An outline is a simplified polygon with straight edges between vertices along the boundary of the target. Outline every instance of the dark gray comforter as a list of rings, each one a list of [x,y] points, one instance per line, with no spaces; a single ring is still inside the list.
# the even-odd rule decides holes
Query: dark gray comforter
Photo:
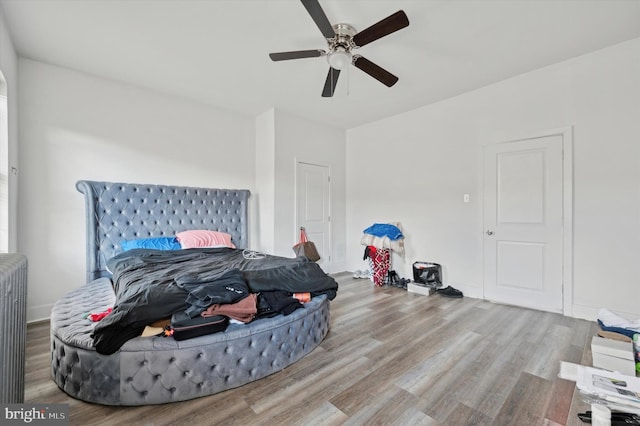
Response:
[[[114,353],[128,340],[141,334],[145,326],[155,321],[169,317],[174,313],[186,309],[187,290],[185,284],[200,284],[215,287],[217,279],[230,270],[237,269],[241,271],[251,293],[280,290],[291,292],[310,292],[314,294],[327,294],[331,300],[335,297],[338,286],[336,281],[325,273],[318,265],[301,257],[293,259],[275,256],[268,256],[262,259],[245,259],[241,250],[222,248],[209,249],[192,249],[173,251],[166,251],[139,249],[122,253],[107,261],[108,269],[112,272],[116,303],[112,312],[97,324],[92,335],[97,352],[104,354]]]

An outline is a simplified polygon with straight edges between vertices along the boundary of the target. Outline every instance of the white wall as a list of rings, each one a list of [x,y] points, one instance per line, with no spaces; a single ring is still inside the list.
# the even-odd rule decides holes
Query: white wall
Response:
[[[332,259],[327,268],[327,272],[337,272],[346,270],[346,232],[345,213],[346,209],[345,178],[345,144],[346,132],[341,129],[333,128],[276,110],[275,118],[275,232],[274,253],[289,257],[293,256],[292,246],[296,243],[299,237],[299,231],[296,227],[295,211],[296,207],[295,192],[296,162],[300,161],[315,164],[329,166],[331,173],[331,213]]]
[[[347,131],[347,244],[349,270],[362,269],[362,247],[359,242],[363,229],[374,222],[402,221],[405,230],[407,251],[406,259],[395,257],[393,266],[403,276],[410,276],[412,262],[418,260],[439,262],[445,266],[445,280],[473,297],[482,297],[482,146],[515,139],[555,128],[574,126],[574,292],[570,296],[574,316],[594,319],[602,306],[634,318],[640,317],[640,280],[637,266],[640,252],[640,38],[514,78],[454,98]],[[464,193],[471,194],[471,203],[463,203]]]
[[[18,195],[18,182],[19,174],[15,174],[11,173],[12,167],[18,168],[18,80],[18,59],[5,21],[4,14],[0,13],[0,69],[7,83],[8,119],[8,143],[9,195],[9,252],[14,252],[18,250],[17,235],[18,211],[17,205]]]
[[[256,193],[253,197],[255,204],[261,213],[257,225],[256,232],[257,236],[250,248],[266,253],[274,253],[275,237],[275,216],[276,212],[275,205],[275,154],[276,150],[275,131],[275,109],[270,109],[256,117],[256,152],[255,156],[256,172]]]
[[[196,103],[97,78],[76,72],[21,58],[18,63],[20,75],[20,167],[18,249],[29,257],[28,320],[48,317],[52,305],[58,297],[85,282],[85,226],[83,197],[75,188],[76,181],[83,179],[229,188],[246,188],[254,191],[255,173],[255,119],[223,111]]]

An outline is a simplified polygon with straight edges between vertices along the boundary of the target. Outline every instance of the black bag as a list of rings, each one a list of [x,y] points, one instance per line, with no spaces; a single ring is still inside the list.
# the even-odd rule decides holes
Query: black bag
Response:
[[[293,246],[293,250],[296,256],[303,256],[307,257],[311,261],[317,261],[321,258],[318,252],[314,243],[308,240],[305,228],[301,226],[300,231],[300,239],[298,243]]]
[[[183,340],[208,334],[225,331],[229,323],[229,318],[222,315],[217,315],[209,317],[204,317],[198,316],[194,318],[190,318],[185,312],[179,312],[172,315],[171,320],[171,327],[173,331],[173,336],[175,340]]]
[[[431,287],[438,287],[442,286],[442,276],[441,265],[436,263],[428,262],[414,262],[413,267],[413,278],[416,283],[424,284]]]

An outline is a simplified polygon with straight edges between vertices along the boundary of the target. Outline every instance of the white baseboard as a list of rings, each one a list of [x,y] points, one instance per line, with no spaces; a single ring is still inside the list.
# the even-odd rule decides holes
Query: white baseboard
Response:
[[[464,296],[477,299],[483,299],[483,293],[482,288],[475,286],[449,282],[444,282],[442,288],[447,288],[445,287],[450,286],[458,290],[462,291]]]
[[[51,315],[51,311],[53,307],[53,304],[43,304],[45,305],[40,305],[27,307],[27,323],[40,321],[49,319]]]

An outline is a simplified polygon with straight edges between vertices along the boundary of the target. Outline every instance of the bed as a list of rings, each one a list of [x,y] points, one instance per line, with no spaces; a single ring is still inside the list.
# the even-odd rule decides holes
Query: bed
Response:
[[[54,305],[51,315],[51,346],[52,376],[58,387],[74,398],[100,404],[129,406],[166,403],[197,398],[244,385],[279,371],[299,360],[319,345],[329,331],[329,295],[319,294],[290,314],[256,319],[246,324],[230,324],[225,331],[180,341],[164,336],[136,337],[128,339],[112,354],[99,353],[95,346],[96,322],[87,320],[87,313],[103,312],[116,304],[115,280],[108,268],[109,262],[120,255],[122,242],[140,238],[165,236],[192,229],[212,229],[230,234],[237,250],[225,249],[229,253],[243,250],[248,246],[247,211],[249,191],[90,181],[79,181],[76,186],[85,197],[87,235],[86,255],[87,283],[63,296]],[[259,269],[254,275],[263,275]],[[295,259],[304,263],[306,259]]]

